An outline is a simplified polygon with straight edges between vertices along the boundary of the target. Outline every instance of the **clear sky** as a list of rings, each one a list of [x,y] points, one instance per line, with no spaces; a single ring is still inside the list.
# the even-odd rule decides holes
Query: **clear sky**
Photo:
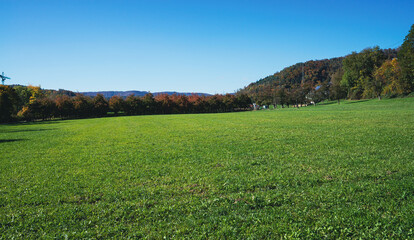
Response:
[[[399,47],[414,21],[414,0],[337,1],[333,0],[317,1],[207,0],[169,0],[138,0],[134,1],[120,0],[107,1],[103,0],[0,0],[1,17],[0,22],[0,72],[4,71],[11,79],[8,84],[30,84],[49,89],[65,89],[75,91],[121,90],[174,91],[217,93],[231,92],[298,62],[343,56],[352,52],[377,45],[383,48]]]

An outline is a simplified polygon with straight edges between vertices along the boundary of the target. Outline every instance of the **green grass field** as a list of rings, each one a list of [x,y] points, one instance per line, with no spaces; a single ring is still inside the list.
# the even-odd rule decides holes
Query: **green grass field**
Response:
[[[216,239],[231,238],[254,239],[277,238],[331,238],[414,238],[414,98],[344,102],[339,105],[334,103],[305,108],[217,114],[140,116],[58,121],[0,125],[0,239],[67,238],[195,238]]]

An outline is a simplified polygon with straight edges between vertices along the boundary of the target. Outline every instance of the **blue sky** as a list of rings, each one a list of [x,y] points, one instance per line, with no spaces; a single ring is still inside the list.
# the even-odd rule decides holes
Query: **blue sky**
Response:
[[[0,24],[0,70],[12,78],[8,84],[30,84],[50,89],[66,89],[75,91],[122,90],[172,91],[218,93],[231,92],[298,62],[343,56],[352,52],[377,45],[383,48],[399,47],[414,21],[414,1],[382,1],[263,1],[259,0],[219,1],[183,1],[139,0],[135,1],[117,0],[112,1],[98,0],[28,0],[0,0],[1,17]]]

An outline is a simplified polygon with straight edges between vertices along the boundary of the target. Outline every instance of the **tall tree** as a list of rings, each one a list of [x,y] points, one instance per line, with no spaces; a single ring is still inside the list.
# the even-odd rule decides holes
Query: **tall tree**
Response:
[[[61,95],[63,96],[59,96],[55,99],[58,115],[62,118],[68,118],[73,116],[75,111],[73,101],[73,99],[66,95]]]
[[[154,98],[153,94],[151,93],[147,93],[142,99],[145,109],[145,113],[148,114],[156,114],[157,112],[157,107],[158,109],[157,103]]]
[[[287,97],[286,90],[285,86],[281,86],[276,92],[276,97],[278,100],[278,101],[282,108],[283,108],[286,103],[287,105]]]
[[[18,109],[22,109],[23,106],[27,106],[29,103],[30,98],[32,95],[31,89],[29,87],[23,86],[15,86],[13,87],[16,92],[18,96]]]
[[[358,99],[363,97],[366,98],[372,97],[372,92],[370,87],[373,79],[373,74],[376,68],[381,66],[385,58],[383,51],[381,51],[379,47],[365,49],[359,53],[354,52],[346,57],[343,61],[343,68],[344,72],[342,81],[344,86],[346,86],[348,93],[348,98],[354,98]]]
[[[402,81],[404,81],[409,87],[409,91],[414,91],[414,24],[413,24],[407,36],[406,36],[404,41],[398,54],[398,60],[400,64]]]
[[[79,94],[73,98],[73,104],[75,112],[75,113],[78,117],[82,117],[82,118],[91,116],[93,112],[94,105],[91,98],[80,94]]]
[[[44,98],[37,99],[36,101],[39,106],[38,115],[39,113],[38,118],[40,118],[43,120],[47,119],[51,119],[55,115],[56,111],[56,103],[51,98],[47,97],[42,97]]]
[[[99,117],[106,116],[108,111],[109,111],[109,104],[102,94],[97,94],[93,99],[93,103],[94,115]]]
[[[315,104],[324,100],[328,99],[331,89],[330,89],[331,87],[329,83],[330,82],[324,81],[326,82],[318,82],[317,86],[315,88],[315,96],[316,96],[315,100]]]
[[[44,92],[40,87],[34,86],[29,85],[28,88],[30,89],[31,93],[30,99],[29,100],[29,104],[31,104],[32,103],[38,99],[45,97],[45,93]]]
[[[408,84],[402,80],[401,75],[401,69],[398,62],[396,58],[385,61],[380,68],[377,69],[374,74],[374,82],[376,82],[376,86],[383,86],[377,89],[377,94],[380,99],[381,95],[393,96],[405,94],[409,89]]]
[[[346,97],[346,90],[344,86],[342,85],[341,80],[342,82],[342,77],[344,73],[342,69],[339,69],[338,71],[331,75],[331,85],[330,98],[333,100],[337,100],[338,104],[340,104],[340,99],[342,99]]]
[[[111,110],[115,113],[115,115],[119,113],[119,112],[124,110],[124,108],[125,102],[123,98],[117,95],[115,95],[111,97],[109,101],[109,106]]]
[[[125,101],[125,110],[127,115],[136,115],[143,114],[144,110],[144,106],[142,102],[141,98],[137,97],[132,94],[128,96]]]

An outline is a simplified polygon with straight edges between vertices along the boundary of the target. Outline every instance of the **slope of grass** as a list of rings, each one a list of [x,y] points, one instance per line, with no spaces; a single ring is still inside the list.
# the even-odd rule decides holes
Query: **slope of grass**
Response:
[[[351,238],[414,238],[414,97],[405,99],[375,100],[322,105],[297,109],[220,114],[141,116],[59,121],[8,125],[0,125],[0,239],[65,238],[192,238]]]

